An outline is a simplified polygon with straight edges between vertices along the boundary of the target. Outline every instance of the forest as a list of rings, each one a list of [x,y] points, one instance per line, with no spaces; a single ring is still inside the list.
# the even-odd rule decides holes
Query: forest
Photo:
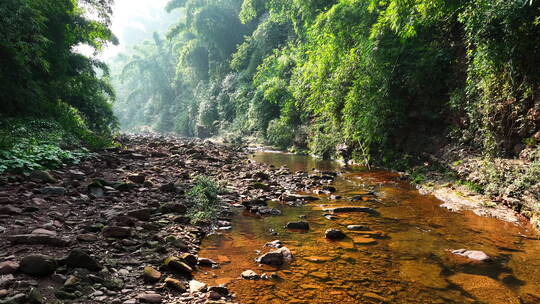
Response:
[[[122,35],[114,30],[116,0],[0,0],[0,239],[7,238],[0,248],[0,303],[124,303],[169,303],[184,293],[181,303],[224,303],[235,298],[216,278],[233,276],[244,279],[241,284],[233,280],[231,289],[244,303],[332,303],[334,294],[341,303],[540,303],[537,271],[525,272],[512,254],[532,263],[540,260],[540,252],[532,249],[529,227],[540,230],[540,1],[532,0],[168,0],[141,14],[149,18]],[[263,220],[259,222],[238,221],[259,234],[252,239],[232,233],[231,242],[245,245],[244,249],[205,245],[203,236],[236,229],[235,207]],[[370,262],[357,273],[334,265],[368,260],[353,255],[365,252],[359,246],[387,246],[392,250],[376,252],[381,261],[399,261],[391,266]],[[36,284],[17,285],[3,275],[48,276],[61,273],[61,287]],[[393,274],[411,282],[409,294],[382,288],[372,279],[388,268],[388,283]],[[324,258],[319,259],[316,240],[292,234],[298,230],[322,234],[327,241],[342,241],[336,249],[324,242]],[[50,247],[60,247],[66,258],[40,256],[13,262],[14,256]],[[463,213],[444,216],[428,208],[437,199],[445,208],[506,221],[498,224]],[[302,261],[309,263],[334,263],[325,274],[292,261],[301,249]],[[288,208],[309,206],[322,199],[323,220],[314,220],[311,208],[291,213]],[[285,302],[270,290],[254,296],[261,280],[288,294]],[[278,267],[275,271],[253,266],[257,273],[236,269],[252,262]],[[290,286],[298,273],[310,274],[308,285]],[[392,211],[395,203],[410,204],[417,213],[408,217],[406,210]],[[396,240],[416,242],[414,248],[431,248],[438,253],[416,252]],[[470,232],[461,244],[452,226]],[[215,254],[215,248],[237,254],[237,258]],[[294,267],[290,273],[279,268],[289,263]],[[453,255],[469,259],[467,263],[452,260]],[[289,249],[276,238],[281,232]],[[489,290],[481,293],[466,282]],[[349,292],[332,289],[342,283]],[[329,202],[365,205],[323,205]],[[41,262],[38,272],[28,264]],[[354,277],[354,283],[335,277]],[[416,237],[417,232],[439,234]],[[99,270],[99,278],[86,274]],[[262,253],[274,249],[254,259],[253,252]],[[212,259],[197,256],[201,250]],[[106,56],[114,46],[120,51]],[[282,156],[263,154],[271,150]],[[43,254],[55,255],[49,248]]]

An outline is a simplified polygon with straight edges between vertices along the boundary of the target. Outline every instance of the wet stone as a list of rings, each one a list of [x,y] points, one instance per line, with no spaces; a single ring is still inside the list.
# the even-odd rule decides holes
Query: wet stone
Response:
[[[347,228],[348,230],[355,231],[369,231],[370,229],[370,228],[364,225],[348,225]]]
[[[309,230],[309,223],[305,221],[297,221],[295,222],[288,222],[285,227],[288,229],[308,230]]]
[[[261,277],[258,274],[251,270],[245,270],[247,271],[242,272],[241,276],[243,279],[250,280],[257,280]]]
[[[371,208],[367,207],[343,206],[345,207],[341,207],[327,208],[322,210],[326,212],[339,213],[350,213],[359,212],[373,214],[377,214],[379,213],[375,210]]]
[[[485,253],[481,251],[473,250],[459,249],[457,250],[453,250],[452,253],[472,260],[481,262],[485,262],[491,260],[491,258]]]
[[[337,229],[327,229],[325,232],[325,236],[327,239],[334,240],[340,240],[345,238],[346,236],[341,230]]]
[[[275,266],[279,266],[283,264],[284,264],[284,256],[282,252],[276,251],[272,251],[274,252],[269,252],[257,258],[256,261],[257,263]]]

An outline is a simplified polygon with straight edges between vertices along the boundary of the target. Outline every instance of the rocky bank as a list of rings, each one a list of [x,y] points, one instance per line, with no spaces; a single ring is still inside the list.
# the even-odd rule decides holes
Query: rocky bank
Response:
[[[235,209],[246,209],[257,215],[279,215],[279,210],[268,207],[265,201],[279,199],[293,205],[303,203],[311,198],[290,194],[324,185],[334,179],[335,174],[322,172],[311,173],[299,172],[292,173],[286,168],[276,168],[251,161],[247,158],[249,152],[240,148],[214,144],[208,141],[151,135],[125,136],[118,138],[120,146],[95,154],[76,165],[52,171],[37,171],[27,176],[19,175],[2,176],[0,182],[0,303],[100,303],[123,304],[150,303],[232,303],[234,299],[225,286],[208,286],[191,278],[199,265],[220,264],[197,255],[202,238],[213,231],[230,229],[230,221]],[[200,175],[208,176],[226,189],[220,196],[221,214],[212,220],[195,222],[188,216],[192,203],[186,193],[191,189],[194,178]]]

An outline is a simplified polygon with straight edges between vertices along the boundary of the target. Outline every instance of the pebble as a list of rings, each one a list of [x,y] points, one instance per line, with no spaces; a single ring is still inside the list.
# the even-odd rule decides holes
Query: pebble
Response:
[[[161,277],[161,272],[158,271],[152,267],[148,266],[146,266],[143,271],[143,279],[147,282],[158,282]]]

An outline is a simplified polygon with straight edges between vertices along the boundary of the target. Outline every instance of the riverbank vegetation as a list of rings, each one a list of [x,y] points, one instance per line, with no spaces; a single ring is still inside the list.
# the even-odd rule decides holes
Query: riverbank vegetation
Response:
[[[294,148],[327,157],[337,156],[336,147],[342,144],[360,160],[366,157],[375,162],[389,163],[402,158],[403,152],[415,155],[422,143],[435,141],[441,137],[470,146],[490,156],[517,156],[524,147],[534,147],[540,138],[539,130],[540,108],[537,100],[539,73],[536,66],[540,56],[537,44],[540,30],[540,11],[537,1],[378,1],[358,0],[336,1],[260,1],[256,0],[208,1],[170,1],[167,10],[183,10],[182,17],[163,38],[158,35],[114,62],[123,69],[116,69],[115,82],[120,93],[116,107],[120,120],[131,130],[149,129],[203,137],[217,135],[241,138],[253,136],[279,148]]]
[[[0,172],[7,170],[28,170],[44,167],[53,167],[78,158],[78,152],[70,152],[69,146],[75,147],[100,148],[111,144],[111,133],[118,128],[118,122],[112,111],[111,102],[114,98],[114,92],[109,82],[108,69],[104,63],[75,51],[80,45],[86,45],[98,53],[108,43],[116,43],[115,38],[109,28],[111,1],[97,1],[93,0],[52,2],[45,0],[7,0],[0,3],[0,81],[2,85],[0,92]],[[89,11],[95,17],[90,20]]]

